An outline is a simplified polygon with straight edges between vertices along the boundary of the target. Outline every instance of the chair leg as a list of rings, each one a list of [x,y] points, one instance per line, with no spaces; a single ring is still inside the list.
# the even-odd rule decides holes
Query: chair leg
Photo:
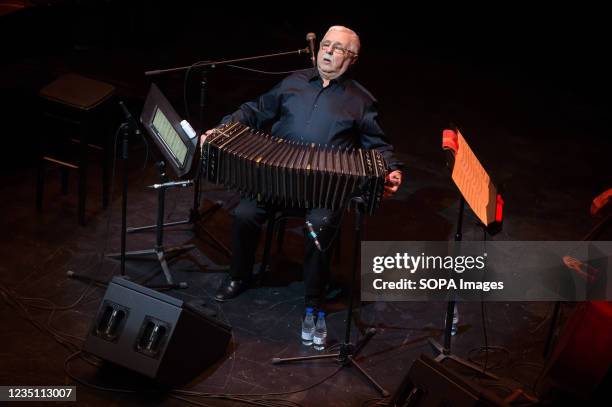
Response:
[[[265,272],[269,262],[271,248],[275,222],[275,215],[273,215],[268,219],[267,223],[265,239],[264,250],[260,266],[259,273],[260,277]]]
[[[111,174],[113,159],[116,153],[113,149],[114,145],[114,140],[109,136],[112,132],[111,127],[107,124],[102,128],[102,137],[101,135],[103,149],[102,166],[102,206],[104,210],[108,207],[110,199],[109,193],[110,193]],[[110,115],[105,112],[103,116],[103,123],[110,123],[111,119]]]
[[[87,177],[87,169],[86,165],[79,168],[78,206],[78,219],[81,226],[85,226],[85,217],[86,199]]]
[[[110,198],[109,199],[110,181],[110,172],[111,170],[110,165],[112,161],[112,157],[108,147],[105,147],[103,154],[102,173],[102,206],[104,210],[108,207]]]
[[[80,128],[79,158],[78,175],[78,221],[81,226],[85,226],[85,216],[86,202],[87,188],[88,154],[88,127],[85,123],[81,123]]]

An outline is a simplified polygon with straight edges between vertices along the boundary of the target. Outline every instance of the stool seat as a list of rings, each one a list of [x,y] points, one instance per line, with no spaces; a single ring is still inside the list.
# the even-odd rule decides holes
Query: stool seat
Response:
[[[53,102],[61,103],[80,110],[85,111],[93,109],[111,97],[115,92],[115,87],[109,84],[88,78],[75,74],[65,74],[41,89],[39,93],[41,97]]]
[[[46,164],[52,163],[60,166],[62,177],[62,194],[67,193],[68,181],[68,170],[76,170],[78,175],[78,218],[81,225],[85,225],[85,211],[88,167],[90,160],[87,153],[91,150],[102,151],[102,206],[106,209],[109,199],[110,171],[113,153],[110,127],[110,108],[115,92],[115,86],[73,73],[69,73],[61,76],[44,87],[39,91],[41,114],[41,119],[45,119],[45,125],[39,132],[39,159],[36,198],[37,211],[42,211],[43,192]],[[61,125],[62,129],[56,129],[53,124]]]

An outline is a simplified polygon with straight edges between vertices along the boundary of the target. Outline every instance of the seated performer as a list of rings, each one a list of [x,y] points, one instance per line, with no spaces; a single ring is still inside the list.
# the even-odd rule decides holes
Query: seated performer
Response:
[[[294,141],[370,149],[375,149],[381,152],[387,162],[389,173],[387,177],[384,195],[388,197],[396,192],[402,180],[402,164],[393,156],[393,150],[378,122],[376,100],[366,89],[345,74],[348,68],[356,62],[360,48],[360,40],[355,32],[343,26],[334,26],[329,29],[321,42],[317,57],[317,67],[290,75],[269,91],[255,100],[244,104],[235,112],[223,118],[221,123],[238,122],[260,130],[271,124],[271,136]],[[271,208],[252,199],[242,199],[233,212],[232,243],[233,254],[228,278],[219,288],[215,297],[219,302],[235,298],[249,286],[262,227]],[[330,264],[330,253],[324,249],[329,248],[339,226],[340,213],[323,208],[301,209],[301,213],[313,226],[323,251],[317,248],[312,238],[306,236],[304,267],[305,298],[306,306],[320,308]],[[209,129],[202,137],[201,143],[214,131]]]

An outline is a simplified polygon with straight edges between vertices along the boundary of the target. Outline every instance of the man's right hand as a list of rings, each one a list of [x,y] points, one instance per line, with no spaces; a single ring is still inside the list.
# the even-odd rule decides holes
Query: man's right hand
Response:
[[[213,133],[214,129],[210,129],[205,132],[205,133],[200,136],[200,148],[202,147],[207,137],[211,135]]]

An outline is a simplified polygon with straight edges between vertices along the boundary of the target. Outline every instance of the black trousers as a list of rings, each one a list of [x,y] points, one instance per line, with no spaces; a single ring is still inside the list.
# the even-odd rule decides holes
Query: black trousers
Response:
[[[279,211],[288,216],[302,216],[312,223],[323,251],[318,250],[312,238],[306,234],[306,228],[304,236],[305,243],[304,274],[305,296],[312,298],[321,298],[325,285],[328,280],[332,250],[329,250],[332,238],[336,237],[341,217],[341,211],[334,212],[330,210],[321,208],[309,209],[283,208],[261,205],[252,199],[242,199],[233,211],[232,242],[232,259],[229,273],[232,279],[247,279],[252,275],[256,252],[260,239],[263,223],[274,213]]]

